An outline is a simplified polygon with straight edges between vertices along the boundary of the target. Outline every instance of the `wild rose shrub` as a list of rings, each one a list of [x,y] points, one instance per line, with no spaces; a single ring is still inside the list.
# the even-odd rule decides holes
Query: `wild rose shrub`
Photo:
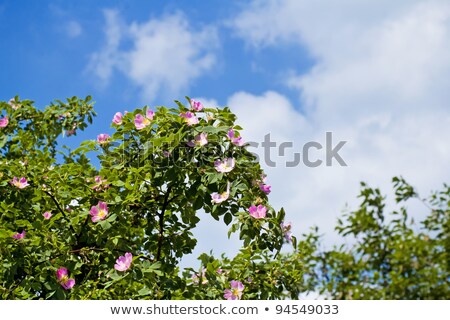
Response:
[[[117,112],[111,122],[114,134],[101,133],[72,150],[56,143],[86,128],[95,115],[90,96],[83,100],[76,97],[53,103],[43,110],[35,109],[32,101],[16,98],[0,103],[0,294],[2,299],[262,299],[295,298],[305,289],[303,277],[303,261],[311,249],[307,242],[299,244],[284,221],[284,211],[272,208],[268,200],[270,188],[255,157],[248,151],[235,123],[236,117],[228,108],[207,108],[197,101],[189,100],[187,106],[176,101],[177,108],[146,107],[130,112]],[[229,234],[237,231],[242,242],[241,252],[234,258],[217,258],[204,253],[199,258],[200,266],[180,271],[178,264],[183,256],[192,252],[197,242],[191,232],[204,215],[211,215],[216,221],[230,226]],[[290,245],[290,254],[279,253],[285,243]],[[98,156],[100,164],[94,167],[91,157]]]

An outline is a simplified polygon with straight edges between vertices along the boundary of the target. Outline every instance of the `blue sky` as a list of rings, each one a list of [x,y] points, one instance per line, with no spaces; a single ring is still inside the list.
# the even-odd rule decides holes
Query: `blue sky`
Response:
[[[245,129],[242,133],[246,140],[261,142],[268,132],[276,143],[290,141],[295,146],[283,158],[273,150],[277,165],[273,168],[264,163],[273,190],[270,197],[273,207],[286,207],[288,220],[292,220],[294,232],[299,233],[316,224],[327,234],[329,245],[339,241],[332,234],[336,219],[347,206],[354,209],[360,180],[379,187],[392,199],[390,179],[401,174],[425,196],[450,180],[450,149],[448,139],[450,135],[450,4],[447,0],[381,0],[377,1],[343,0],[338,2],[329,0],[171,1],[87,1],[0,1],[0,100],[8,100],[15,95],[34,100],[42,107],[56,98],[92,95],[96,103],[97,118],[93,126],[68,142],[75,144],[84,139],[94,139],[98,133],[111,132],[109,126],[114,113],[146,105],[166,105],[187,95],[201,99],[206,105],[229,105],[238,116],[238,121]],[[327,131],[333,132],[334,142],[347,141],[341,154],[348,166],[286,167],[285,163],[310,140],[324,144]],[[226,228],[206,221],[201,225],[199,251],[232,252],[237,246],[237,239],[226,242]],[[425,208],[413,203],[410,208],[420,218]],[[210,240],[211,233],[225,235]],[[318,151],[314,156],[323,157]]]
[[[263,50],[258,50],[250,47],[228,26],[229,18],[237,15],[244,2],[204,1],[131,1],[125,3],[121,1],[2,1],[0,5],[0,33],[2,40],[2,48],[0,55],[3,71],[0,76],[0,99],[5,100],[16,94],[36,101],[39,106],[45,105],[54,99],[75,95],[82,96],[89,94],[93,95],[99,115],[95,123],[102,129],[106,128],[114,111],[152,103],[168,104],[175,99],[180,99],[186,95],[214,97],[219,103],[224,104],[228,96],[239,90],[246,90],[257,93],[272,89],[276,89],[289,96],[294,93],[282,84],[283,72],[293,68],[306,70],[312,65],[305,51],[300,54],[291,47],[302,47],[296,44]],[[207,27],[213,26],[216,40],[211,44],[215,57],[214,65],[186,85],[168,92],[157,92],[151,97],[142,96],[139,86],[131,81],[122,73],[115,70],[105,86],[89,67],[93,54],[101,50],[107,40],[105,34],[105,10],[115,10],[123,23],[128,25],[132,23],[143,24],[150,20],[164,19],[177,14],[188,24],[188,28],[194,33]],[[130,39],[124,39],[120,45],[121,49],[126,50],[134,45]],[[178,70],[171,70],[175,77]]]

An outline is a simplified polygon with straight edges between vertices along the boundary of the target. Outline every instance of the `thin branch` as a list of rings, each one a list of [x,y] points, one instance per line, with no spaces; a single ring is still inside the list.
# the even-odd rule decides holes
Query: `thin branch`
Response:
[[[102,248],[90,247],[85,247],[83,248],[71,250],[70,249],[69,253],[78,253],[84,251],[93,251],[102,252],[106,250],[107,249]]]
[[[79,234],[77,234],[76,239],[76,244],[78,244],[80,240],[83,233],[84,229],[85,228],[87,224],[89,219],[89,214],[85,219],[84,223],[83,223]]]
[[[56,206],[63,216],[65,220],[69,223],[69,226],[71,230],[75,235],[76,233],[70,221],[64,211],[61,207],[60,205],[54,196],[49,192],[45,190],[43,190],[44,192],[45,193],[52,199]]]
[[[163,236],[164,230],[164,215],[166,210],[169,203],[169,198],[172,187],[172,185],[170,185],[167,190],[165,195],[164,200],[161,211],[159,215],[159,233],[158,246],[156,258],[156,261],[159,261],[161,256],[162,245],[164,234]]]

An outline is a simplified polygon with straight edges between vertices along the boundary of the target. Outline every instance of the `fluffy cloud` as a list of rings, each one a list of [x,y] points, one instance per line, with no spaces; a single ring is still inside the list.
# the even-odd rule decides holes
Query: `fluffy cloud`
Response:
[[[66,26],[66,31],[67,35],[71,38],[75,38],[81,35],[83,30],[80,24],[76,21],[72,20],[73,21],[69,21]]]
[[[204,27],[200,30],[195,30],[190,26],[188,21],[183,14],[179,13],[166,16],[160,19],[151,19],[143,23],[133,22],[128,24],[122,20],[118,12],[114,10],[105,10],[104,14],[106,21],[105,31],[106,43],[99,51],[92,54],[89,69],[106,85],[110,79],[114,70],[121,72],[142,90],[143,99],[154,100],[155,96],[177,96],[189,87],[190,82],[201,76],[212,68],[216,62],[215,51],[218,45],[216,30],[212,27]]]
[[[272,132],[278,141],[293,141],[296,153],[306,141],[314,140],[324,144],[325,131],[333,131],[335,140],[348,140],[341,154],[349,166],[284,168],[282,162],[275,168],[267,168],[274,185],[271,198],[275,206],[285,206],[289,215],[302,230],[317,223],[328,233],[347,200],[354,206],[359,181],[363,180],[380,187],[387,193],[390,188],[390,178],[395,175],[402,175],[426,195],[430,189],[440,188],[441,183],[450,179],[448,138],[450,134],[449,90],[450,70],[450,3],[442,1],[383,1],[371,2],[347,0],[334,4],[327,1],[309,1],[288,0],[284,1],[254,1],[248,5],[232,24],[236,33],[251,45],[262,49],[266,46],[279,46],[286,42],[295,43],[307,49],[315,60],[314,66],[305,75],[286,70],[288,87],[298,90],[300,100],[293,103],[278,93],[270,92],[260,95],[239,92],[229,98],[229,104],[237,113],[241,122],[252,138],[262,140],[265,133]],[[297,103],[302,108],[294,108]]]

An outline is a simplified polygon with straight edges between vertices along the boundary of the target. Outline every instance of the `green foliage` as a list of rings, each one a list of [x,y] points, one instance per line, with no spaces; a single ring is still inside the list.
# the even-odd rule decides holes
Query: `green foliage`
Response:
[[[371,188],[363,183],[360,195],[362,200],[359,208],[347,214],[339,220],[336,229],[347,241],[354,244],[314,253],[310,266],[315,270],[313,274],[317,291],[334,299],[450,299],[450,187],[445,184],[443,190],[424,200],[420,198],[413,188],[402,177],[393,179],[396,202],[403,205],[389,214],[385,213],[385,199],[378,189]],[[404,204],[410,197],[422,202],[421,210],[419,214],[422,220],[419,225],[410,217]]]
[[[153,118],[146,127],[138,130],[134,122],[137,114],[145,116],[149,106],[123,115],[121,124],[111,124],[115,131],[106,141],[86,141],[74,150],[57,146],[58,137],[71,135],[85,128],[95,115],[89,96],[85,99],[71,98],[66,102],[58,101],[41,111],[33,107],[33,101],[16,99],[12,103],[0,102],[0,117],[8,117],[8,125],[0,128],[0,297],[6,299],[223,299],[224,290],[230,287],[230,280],[242,281],[245,287],[242,299],[297,297],[304,289],[303,262],[311,252],[308,242],[297,244],[293,237],[293,251],[288,254],[280,254],[284,239],[280,225],[284,218],[284,210],[275,211],[257,183],[263,173],[254,156],[244,148],[231,143],[227,136],[228,129],[240,130],[235,124],[236,116],[227,108],[219,109],[207,108],[195,114],[200,117],[198,124],[188,125],[180,115],[191,109],[177,101],[177,108],[157,107]],[[243,245],[239,254],[231,259],[224,257],[220,259],[204,254],[200,258],[200,269],[179,270],[178,264],[183,256],[192,252],[197,242],[192,233],[202,216],[207,214],[231,227],[230,232],[238,232]],[[66,291],[56,277],[56,271],[64,266],[75,281],[74,287]],[[92,222],[90,210],[101,202],[107,203],[108,213],[104,220]],[[128,251],[133,255],[131,267],[125,271],[117,271],[114,267],[116,260]],[[233,157],[236,166],[229,172],[217,172],[213,162]],[[248,208],[259,203],[267,208],[267,218],[255,219],[249,215]],[[208,145],[189,147],[185,144],[201,133],[207,133]],[[228,182],[230,186],[228,200],[218,204],[212,203],[210,194],[226,192]],[[29,185],[21,189],[10,183],[14,177],[26,179]],[[101,165],[95,168],[88,155],[97,153]],[[26,230],[23,240],[11,236]],[[43,212],[52,212],[51,219],[44,219]],[[194,278],[197,272],[202,280]]]

